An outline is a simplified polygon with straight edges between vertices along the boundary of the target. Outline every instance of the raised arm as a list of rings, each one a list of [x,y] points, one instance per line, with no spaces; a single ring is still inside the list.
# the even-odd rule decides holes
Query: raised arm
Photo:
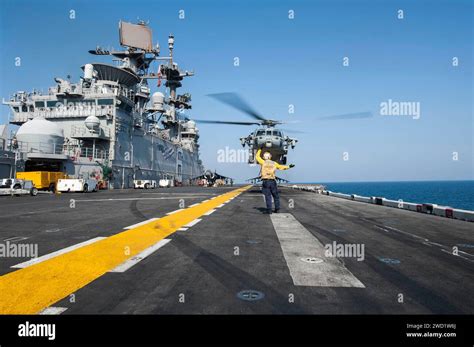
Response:
[[[263,158],[261,158],[261,149],[258,149],[257,153],[256,154],[256,159],[259,164],[262,165],[264,162]]]

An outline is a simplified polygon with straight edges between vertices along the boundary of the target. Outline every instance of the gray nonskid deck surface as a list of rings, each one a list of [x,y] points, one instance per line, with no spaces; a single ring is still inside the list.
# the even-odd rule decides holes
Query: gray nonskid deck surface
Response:
[[[188,313],[249,314],[258,313],[335,314],[374,313],[395,314],[454,313],[469,314],[474,310],[474,250],[474,227],[471,223],[361,203],[285,188],[281,189],[282,215],[262,215],[264,204],[259,188],[255,186],[211,214],[200,217],[201,221],[187,230],[179,231],[167,237],[170,241],[124,272],[107,273],[76,292],[74,304],[67,298],[52,306],[67,308],[63,314],[91,313],[120,314],[184,314]],[[14,198],[4,197],[0,199],[0,242],[16,237],[24,238],[21,242],[38,243],[40,256],[98,237],[107,237],[123,231],[125,227],[153,218],[159,218],[179,208],[183,200],[187,207],[236,188],[209,188],[183,187],[167,189],[146,190],[105,191],[93,194],[69,194]],[[353,257],[324,258],[322,251],[325,245],[334,243],[364,245],[364,260]],[[10,267],[29,259],[7,258],[0,263],[1,274],[19,270]],[[243,301],[236,295],[243,290],[254,290],[265,294],[261,300]],[[322,263],[304,263],[303,258],[322,259]],[[463,257],[452,254],[453,247],[457,247]],[[76,208],[70,207],[72,198]]]

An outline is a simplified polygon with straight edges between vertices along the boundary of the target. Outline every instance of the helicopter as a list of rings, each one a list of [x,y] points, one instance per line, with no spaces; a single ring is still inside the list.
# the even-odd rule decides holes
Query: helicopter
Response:
[[[255,119],[255,121],[232,121],[202,120],[196,119],[195,121],[199,123],[239,125],[257,125],[258,127],[246,137],[241,137],[240,142],[243,147],[248,146],[249,150],[249,158],[248,162],[251,164],[255,163],[255,157],[256,153],[260,148],[263,151],[270,152],[273,160],[281,164],[285,165],[287,161],[288,148],[294,149],[298,140],[285,135],[282,129],[275,127],[286,122],[265,118],[251,107],[244,99],[237,94],[233,93],[219,93],[208,95],[246,114]]]
[[[256,120],[254,121],[234,121],[204,120],[194,119],[197,123],[239,125],[257,125],[258,127],[246,137],[241,137],[240,142],[243,147],[248,146],[249,150],[249,164],[254,164],[256,153],[260,148],[264,152],[270,152],[272,159],[282,165],[286,165],[287,161],[287,156],[289,148],[294,149],[298,141],[297,139],[286,136],[281,128],[277,128],[277,125],[283,124],[294,123],[270,119],[264,117],[254,109],[241,97],[237,93],[228,92],[224,93],[210,94],[207,95],[242,112]],[[336,120],[351,119],[368,118],[372,117],[372,112],[361,112],[323,117],[316,118],[315,120]],[[303,133],[305,132],[294,130],[285,130],[285,132]]]

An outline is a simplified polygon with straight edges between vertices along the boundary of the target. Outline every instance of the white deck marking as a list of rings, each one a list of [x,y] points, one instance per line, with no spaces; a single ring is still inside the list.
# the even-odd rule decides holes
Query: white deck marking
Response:
[[[48,307],[43,310],[39,312],[39,315],[58,315],[62,313],[67,310],[67,308],[61,307],[56,307],[50,306],[52,307]]]
[[[93,199],[78,199],[74,201],[79,202],[94,202],[113,201],[130,201],[151,200],[164,200],[173,199],[171,200],[182,198],[194,199],[193,197],[187,196],[168,196],[170,197],[166,197],[146,198],[113,198]]]
[[[224,204],[221,204],[216,207],[216,208],[220,208],[224,206]]]
[[[137,223],[136,224],[125,227],[124,229],[131,229],[148,223],[159,219],[160,218],[153,218]]]
[[[23,237],[15,236],[17,237],[13,237],[5,239],[2,241],[9,242],[16,242],[28,239],[30,237]]]
[[[451,247],[446,245],[431,241],[429,239],[413,234],[398,229],[390,226],[384,226],[387,228],[391,230],[391,231],[395,231],[414,238],[417,239],[424,244],[428,246],[436,246],[442,251],[449,254],[454,255]],[[460,250],[458,250],[458,252],[457,256],[463,259],[467,260],[471,262],[474,262],[474,260],[464,257],[458,253],[462,253],[469,256],[474,256],[473,254],[467,253]],[[379,228],[381,227],[375,226]]]
[[[98,241],[103,239],[106,237],[98,237],[73,245],[59,250],[42,256],[37,258],[34,258],[28,261],[11,266],[11,268],[25,268],[27,267],[44,261],[69,252],[71,251]]]
[[[181,193],[178,195],[183,196],[202,196],[207,197],[210,195],[214,195],[216,194],[202,193]],[[148,192],[143,192],[140,194],[153,195],[171,195],[174,193],[166,193]]]
[[[217,210],[213,209],[203,214],[206,216],[208,216]]]
[[[201,219],[196,219],[194,220],[189,223],[183,226],[189,228],[195,225],[201,221]]]
[[[170,215],[176,213],[183,210],[184,209],[180,209],[176,210],[165,214]]]
[[[55,229],[50,229],[43,231],[46,233],[53,233],[61,231],[61,229],[59,228],[53,228]]]
[[[456,255],[454,255],[452,251],[443,249],[440,250],[450,255],[462,258],[463,259],[468,260],[470,262],[474,262],[473,260],[462,256],[458,254]]]
[[[176,229],[179,231],[185,231],[189,229],[185,227],[181,227],[181,228]]]
[[[337,258],[326,257],[323,244],[315,237],[300,223],[296,220],[292,214],[286,213],[278,213],[270,216],[277,235],[294,284],[298,286],[342,287],[353,287],[366,288]],[[324,260],[321,263],[315,264],[304,262],[300,259],[309,257],[315,257]]]
[[[201,203],[197,203],[193,204],[188,206],[189,207],[193,207],[198,205]]]
[[[158,242],[135,256],[129,259],[115,268],[109,271],[110,272],[119,273],[123,273],[150,255],[160,248],[167,244],[167,243],[171,241],[171,239],[163,239]]]

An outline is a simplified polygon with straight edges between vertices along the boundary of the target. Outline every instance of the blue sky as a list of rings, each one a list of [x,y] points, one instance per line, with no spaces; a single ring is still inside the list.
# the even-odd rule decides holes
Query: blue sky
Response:
[[[195,76],[186,80],[181,92],[188,91],[193,94],[193,109],[189,116],[202,119],[249,120],[246,116],[206,96],[210,93],[233,91],[241,94],[258,110],[270,118],[301,121],[287,127],[308,132],[296,135],[300,141],[288,160],[296,164],[295,168],[280,175],[295,181],[331,182],[337,181],[449,180],[474,179],[473,148],[473,1],[243,1],[133,1],[129,0],[93,1],[20,1],[2,0],[0,4],[0,39],[2,50],[0,58],[0,96],[6,98],[17,90],[46,89],[54,84],[53,78],[70,74],[75,82],[81,74],[80,66],[88,62],[103,60],[86,53],[97,45],[118,47],[117,26],[119,19],[129,21],[148,20],[154,31],[154,41],[160,41],[163,56],[167,54],[166,41],[169,33],[176,35],[175,56],[181,67],[197,72]],[[243,163],[217,163],[217,151],[226,147],[241,149],[238,138],[248,134],[253,127],[200,125],[202,157],[206,167],[241,180],[255,176],[258,170]],[[380,116],[380,103],[388,100],[420,102],[421,119],[406,116]],[[375,118],[357,120],[317,121],[318,117],[371,110]],[[7,122],[8,108],[1,106],[0,123]],[[15,57],[22,57],[22,67],[14,67]],[[343,57],[350,57],[350,66],[344,67],[342,63]],[[288,104],[295,104],[295,114],[288,114]],[[460,66],[452,67],[452,57],[458,57]],[[397,19],[398,9],[404,10],[404,20]],[[234,67],[234,57],[240,57],[240,66]],[[185,10],[185,20],[178,17],[180,9]],[[69,19],[70,9],[75,11],[76,19]],[[288,18],[288,10],[294,10],[294,20]],[[349,160],[343,160],[343,152],[349,153]],[[453,160],[453,152],[458,152],[458,160]]]

